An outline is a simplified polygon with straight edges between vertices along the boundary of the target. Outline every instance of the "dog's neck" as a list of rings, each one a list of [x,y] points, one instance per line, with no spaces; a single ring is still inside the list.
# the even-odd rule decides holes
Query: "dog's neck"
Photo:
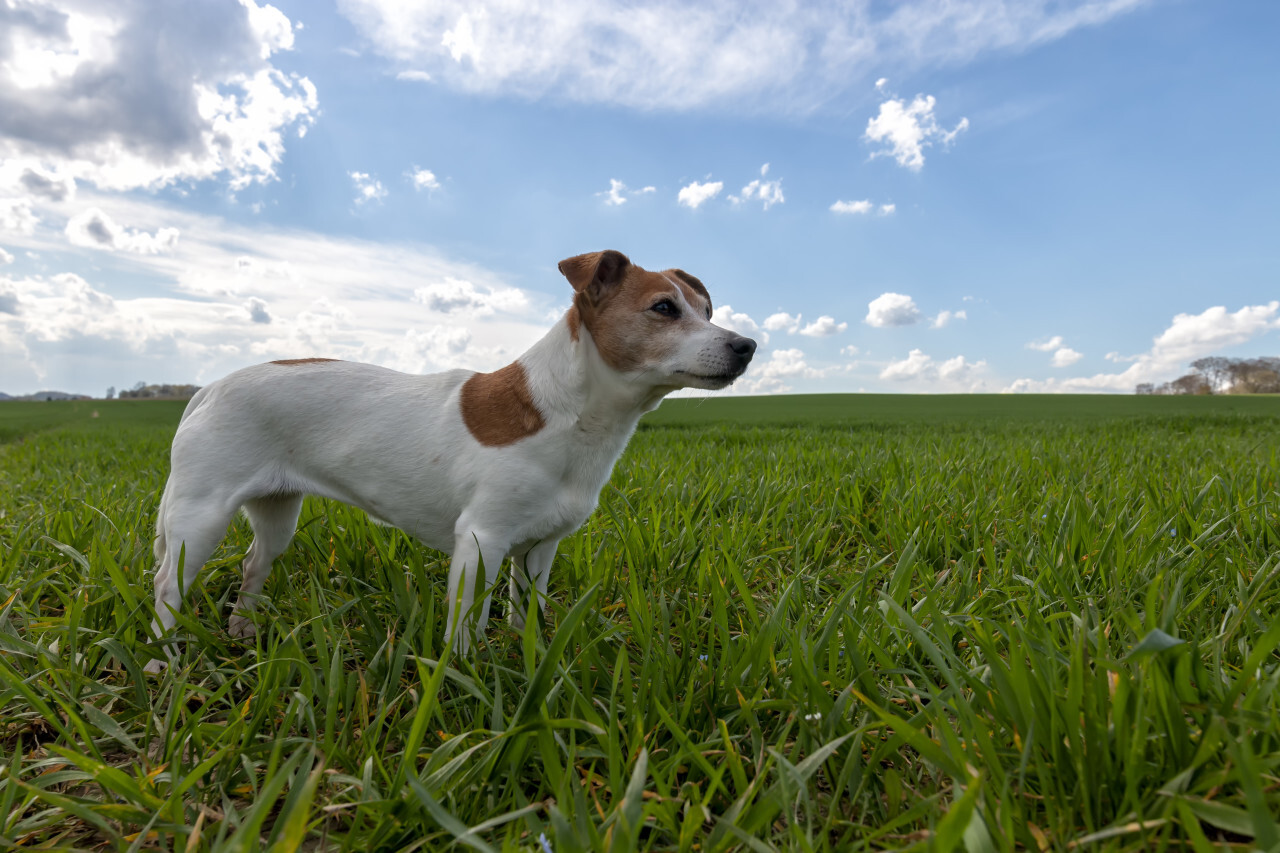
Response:
[[[644,413],[655,408],[672,388],[657,388],[631,375],[619,373],[605,363],[585,326],[571,323],[568,314],[517,360],[524,368],[534,401],[549,425],[572,425],[590,434],[629,436]]]

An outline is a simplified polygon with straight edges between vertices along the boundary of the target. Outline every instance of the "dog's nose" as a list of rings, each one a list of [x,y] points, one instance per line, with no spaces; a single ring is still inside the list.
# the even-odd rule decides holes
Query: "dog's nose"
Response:
[[[756,342],[752,339],[741,336],[736,336],[728,341],[728,346],[734,354],[745,360],[751,359],[757,347]]]

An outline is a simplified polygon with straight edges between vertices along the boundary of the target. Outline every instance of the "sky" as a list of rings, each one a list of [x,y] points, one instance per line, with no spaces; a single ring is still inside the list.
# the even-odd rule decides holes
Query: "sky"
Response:
[[[1176,379],[1199,356],[1253,357],[1280,353],[1280,4],[1262,0],[858,0],[708,0],[696,4],[640,0],[437,0],[433,2],[256,0],[0,0],[0,390],[16,396],[48,389],[95,395],[141,383],[207,383],[238,368],[272,359],[327,355],[422,373],[459,366],[488,371],[512,361],[564,314],[572,292],[555,265],[579,253],[616,248],[647,269],[681,268],[704,280],[719,324],[758,339],[756,362],[728,393],[1132,392],[1136,384]]]

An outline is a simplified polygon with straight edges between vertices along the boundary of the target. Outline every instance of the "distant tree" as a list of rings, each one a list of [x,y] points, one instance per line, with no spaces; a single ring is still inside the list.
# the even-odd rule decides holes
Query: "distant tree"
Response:
[[[1136,386],[1135,393],[1138,395],[1153,395],[1156,393],[1155,386],[1151,383],[1141,383]]]
[[[1232,383],[1231,374],[1233,359],[1221,356],[1210,356],[1195,360],[1191,364],[1193,371],[1203,376],[1208,385],[1209,393],[1217,393],[1227,390]]]
[[[1260,357],[1255,359],[1235,360],[1231,366],[1231,388],[1234,393],[1280,393],[1280,358],[1270,357]]]
[[[139,381],[134,385],[132,391],[137,392],[144,390],[147,386],[147,383],[144,381]]]
[[[114,399],[116,394],[116,390],[114,386],[109,386],[105,394],[105,399]]]
[[[1203,375],[1196,373],[1191,373],[1173,380],[1170,384],[1172,394],[1197,395],[1207,395],[1212,393],[1210,384]]]

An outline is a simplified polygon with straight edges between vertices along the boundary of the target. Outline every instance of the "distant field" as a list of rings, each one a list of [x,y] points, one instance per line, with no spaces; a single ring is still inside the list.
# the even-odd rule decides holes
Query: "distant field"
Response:
[[[1088,395],[925,395],[831,394],[823,395],[788,395],[765,397],[716,397],[666,400],[658,410],[647,416],[644,423],[654,426],[695,426],[707,423],[728,423],[740,426],[833,425],[872,422],[952,423],[970,421],[1012,420],[1021,422],[1041,420],[1061,422],[1097,419],[1154,417],[1158,418],[1234,414],[1280,417],[1280,396],[1250,395],[1210,397],[1188,396]]]
[[[644,427],[690,427],[713,423],[740,426],[834,426],[863,423],[978,423],[1003,420],[1064,422],[1101,419],[1170,418],[1235,415],[1280,417],[1280,396],[1258,395],[1210,397],[1186,396],[1081,395],[909,395],[833,394],[825,395],[785,395],[765,397],[712,397],[697,399],[670,399],[644,418]],[[102,430],[114,424],[176,426],[187,401],[92,401],[0,403],[0,443],[34,430],[61,425],[77,425]]]
[[[13,440],[33,432],[54,427],[81,428],[107,431],[119,425],[164,428],[175,428],[187,401],[77,400],[41,402],[15,401],[0,402],[0,443]]]
[[[474,660],[449,660],[442,651],[445,558],[341,505],[309,499],[297,538],[270,578],[257,641],[231,641],[224,626],[250,533],[239,519],[188,599],[181,665],[148,678],[153,519],[182,402],[0,403],[0,849],[483,850],[1181,851],[1280,850],[1280,398],[839,396],[670,400],[644,421],[588,524],[559,548],[546,627],[519,634],[496,622]]]

